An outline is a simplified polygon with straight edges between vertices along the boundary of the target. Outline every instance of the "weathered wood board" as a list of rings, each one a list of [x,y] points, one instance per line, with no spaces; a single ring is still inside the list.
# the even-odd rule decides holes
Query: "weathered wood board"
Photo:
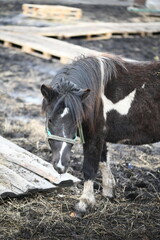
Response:
[[[22,7],[24,16],[25,15],[31,17],[44,19],[61,20],[76,20],[81,18],[82,16],[82,10],[79,8],[68,7],[59,5],[47,5],[29,4],[23,4]]]
[[[66,63],[70,62],[77,57],[82,55],[86,56],[87,55],[96,55],[99,53],[96,51],[92,50],[62,41],[45,37],[40,36],[36,36],[32,34],[25,34],[17,33],[12,32],[0,31],[0,43],[7,47],[17,47],[23,51],[30,54],[49,59],[53,57],[54,58],[59,59],[61,63]]]
[[[68,173],[62,174],[61,175],[55,170],[51,164],[45,161],[24,149],[20,147],[8,140],[0,136],[0,195],[3,199],[3,197],[12,196],[16,196],[30,193],[31,192],[52,190],[58,186],[66,186],[81,181],[75,177]]]
[[[146,23],[104,23],[98,22],[100,23],[82,23],[74,25],[72,24],[73,25],[58,26],[54,28],[50,27],[46,28],[43,28],[42,31],[44,31],[43,35],[46,36],[51,36],[61,38],[67,38],[84,36],[88,39],[95,39],[99,38],[107,39],[112,37],[116,35],[121,35],[119,36],[127,37],[130,35],[139,35],[143,36],[148,35],[146,36],[151,35],[154,33],[160,33],[160,22]]]
[[[5,31],[27,33],[25,32],[30,32],[30,33],[42,36],[45,36],[56,37],[60,39],[66,38],[77,37],[84,37],[87,39],[107,39],[118,35],[124,37],[126,37],[134,35],[146,36],[154,34],[160,34],[160,22],[138,23],[105,23],[101,22],[95,23],[91,23],[83,22],[85,23],[72,24],[68,24],[50,27],[31,27],[25,26],[27,27],[17,26],[2,26],[1,25],[0,30]]]

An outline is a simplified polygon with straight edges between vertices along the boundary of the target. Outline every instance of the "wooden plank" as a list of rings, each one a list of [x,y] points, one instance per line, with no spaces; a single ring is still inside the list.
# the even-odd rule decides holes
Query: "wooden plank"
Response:
[[[15,197],[16,195],[20,195],[21,193],[21,191],[18,192],[7,187],[8,186],[3,186],[1,183],[0,185],[0,194],[1,198],[11,197]],[[3,185],[4,184],[3,177],[0,182],[3,181]]]
[[[3,159],[5,158],[1,156],[0,162],[0,166],[5,166],[11,170],[12,170],[17,173],[26,180],[33,185],[35,189],[50,189],[55,187],[55,185],[47,180],[41,177],[35,173],[28,170],[12,162],[10,162],[6,160]]]
[[[30,17],[41,18],[47,19],[62,20],[66,20],[71,19],[69,20],[80,19],[82,16],[82,10],[79,8],[68,7],[64,6],[56,5],[47,5],[29,4],[23,4],[22,8],[23,10],[23,14]]]
[[[127,31],[131,33],[140,31],[153,32],[159,32],[160,28],[160,23],[158,22],[154,22],[152,23],[136,23],[136,25],[132,23],[123,23],[119,24],[115,23],[86,23],[67,25],[63,25],[51,27],[42,27],[14,26],[0,26],[0,30],[7,31],[21,32],[25,32],[30,31],[31,33],[35,33],[40,35],[49,36],[58,36],[62,37],[64,34],[66,37],[73,34],[73,36],[93,34],[110,33],[122,32],[122,33]]]
[[[53,189],[57,186],[65,186],[81,180],[75,177],[68,173],[64,174],[58,174],[51,164],[45,161],[31,153],[13,143],[6,139],[0,136],[0,177],[1,175],[0,182],[0,195],[5,197],[13,195],[14,196],[24,194],[35,191],[40,190],[48,190]]]
[[[9,42],[13,44],[15,44],[22,47],[22,51],[24,49],[23,48],[27,49],[32,49],[32,51],[29,50],[29,53],[33,53],[37,51],[42,52],[42,55],[39,56],[43,57],[47,54],[60,59],[65,59],[65,62],[69,62],[77,57],[81,55],[95,55],[99,54],[99,52],[82,47],[72,44],[55,39],[52,39],[40,36],[36,36],[27,34],[24,34],[9,32],[0,31],[0,38],[1,42]]]
[[[33,189],[36,187],[30,183],[25,179],[15,172],[9,168],[3,165],[0,165],[0,176],[4,178],[4,179],[6,178],[10,184],[17,188],[18,189],[23,193],[29,191],[27,190]]]
[[[8,26],[2,26],[1,25],[0,30],[4,31],[19,32],[30,32],[30,33],[39,35],[44,36],[49,36],[56,37],[60,39],[64,38],[68,38],[82,36],[91,39],[98,37],[100,37],[106,39],[118,34],[122,36],[126,36],[131,34],[146,35],[150,33],[160,33],[160,22],[138,23],[106,23],[100,22],[98,23],[88,23],[70,24],[51,27],[44,27],[40,28],[36,27]]]
[[[75,27],[76,26],[67,26],[62,27],[60,26],[53,30],[52,32],[53,36],[54,34],[59,37],[69,38],[71,37],[86,36],[90,36],[90,38],[94,37],[94,35],[107,34],[107,32],[111,36],[114,34],[118,34],[123,35],[124,33],[133,34],[138,34],[142,32],[147,32],[145,33],[151,32],[155,32],[153,33],[160,32],[160,24],[159,22],[157,23],[143,23],[137,24],[136,22],[136,25],[132,23],[121,23],[119,24],[115,23],[101,24],[103,23],[91,24],[79,25]],[[46,28],[46,35],[51,36],[51,30],[50,33],[48,28],[48,34]]]
[[[83,23],[75,25],[67,25],[63,26],[51,27],[41,29],[43,35],[46,36],[54,36],[62,38],[66,38],[82,36],[86,36],[90,35],[91,36],[101,34],[116,34],[118,33],[122,35],[124,32],[131,33],[139,34],[141,32],[155,32],[155,33],[160,31],[160,23],[156,21],[156,23],[119,23]]]
[[[5,48],[6,47],[12,47],[12,44],[10,42],[6,41],[4,43]]]
[[[9,180],[10,179],[8,179],[2,174],[1,173],[0,182],[0,195],[1,197],[5,196],[3,197],[10,196],[14,196],[19,195],[24,193],[18,188],[14,187]]]
[[[30,8],[38,8],[50,10],[55,10],[56,12],[57,8],[59,10],[63,10],[68,11],[66,10],[71,11],[78,11],[80,8],[71,7],[59,5],[47,5],[43,4],[45,5],[37,4],[23,4],[23,7]]]

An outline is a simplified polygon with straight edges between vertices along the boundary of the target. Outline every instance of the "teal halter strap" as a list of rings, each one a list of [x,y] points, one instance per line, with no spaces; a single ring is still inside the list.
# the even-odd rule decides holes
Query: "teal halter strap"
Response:
[[[49,130],[47,126],[46,130],[48,139],[50,139],[64,142],[69,143],[74,145],[74,144],[78,142],[78,140],[77,133],[74,139],[66,138],[67,137],[62,137],[55,135],[51,134],[50,130]],[[85,143],[84,138],[83,131],[81,123],[78,128],[80,138],[81,142],[81,144],[84,144]]]
[[[81,142],[81,144],[84,144],[85,142],[83,133],[83,129],[81,124],[80,123],[78,129]]]

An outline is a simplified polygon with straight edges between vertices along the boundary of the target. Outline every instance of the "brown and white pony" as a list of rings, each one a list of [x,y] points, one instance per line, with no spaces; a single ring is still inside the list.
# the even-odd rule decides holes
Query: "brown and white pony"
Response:
[[[105,54],[107,55],[82,57],[71,64],[64,66],[57,74],[49,86],[42,85],[41,90],[44,97],[42,109],[46,112],[46,120],[48,136],[53,155],[52,160],[54,167],[61,173],[66,171],[69,165],[71,148],[73,146],[77,132],[80,131],[80,137],[84,139],[83,147],[84,153],[84,161],[83,165],[84,179],[84,187],[83,192],[77,205],[77,209],[84,212],[89,205],[93,206],[95,202],[93,183],[99,167],[102,173],[103,196],[113,197],[113,189],[115,182],[108,163],[107,162],[107,155],[106,142],[116,143],[121,142],[134,145],[151,143],[160,141],[160,62],[146,62],[130,61],[119,57]]]

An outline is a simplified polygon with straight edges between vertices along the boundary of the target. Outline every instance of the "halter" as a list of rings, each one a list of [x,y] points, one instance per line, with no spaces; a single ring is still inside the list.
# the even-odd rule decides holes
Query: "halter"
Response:
[[[48,139],[50,139],[63,142],[69,143],[74,145],[74,144],[78,142],[77,132],[75,138],[73,139],[65,137],[61,137],[56,135],[51,134],[50,130],[49,130],[47,126],[46,130]],[[78,128],[80,139],[81,144],[84,144],[85,143],[84,138],[82,126],[80,123]]]

